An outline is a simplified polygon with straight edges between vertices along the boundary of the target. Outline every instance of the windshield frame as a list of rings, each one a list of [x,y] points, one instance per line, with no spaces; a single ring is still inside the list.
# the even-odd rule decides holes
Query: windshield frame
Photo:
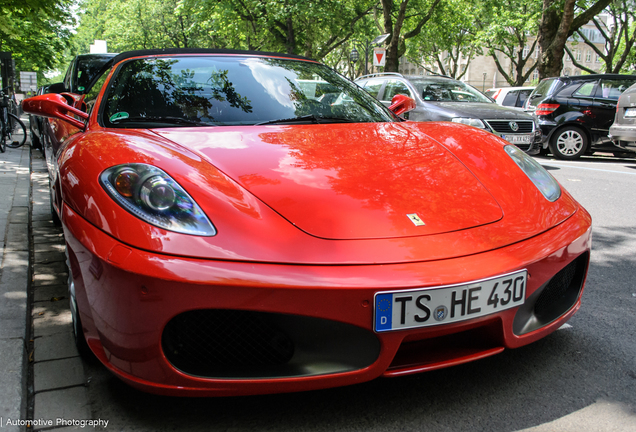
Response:
[[[364,121],[360,119],[354,122],[398,122],[403,120],[374,98],[368,94],[356,84],[328,66],[310,59],[287,57],[274,57],[270,55],[260,55],[252,53],[238,54],[216,53],[174,53],[163,55],[153,55],[127,58],[115,65],[115,69],[107,83],[101,99],[97,117],[97,121],[102,127],[144,129],[163,127],[183,127],[188,125],[175,124],[164,124],[157,122],[117,123],[110,120],[106,111],[109,106],[110,98],[120,75],[131,62],[165,60],[169,61],[204,57],[210,59],[232,60],[239,62],[249,60],[272,61],[298,63],[313,65],[320,70],[337,77],[338,83],[342,85],[342,94],[354,94],[367,105],[373,107],[373,112],[369,115],[374,115],[379,118]],[[275,124],[275,119],[255,119],[252,123],[234,124],[211,123],[208,125],[214,127],[237,126],[254,126],[264,122]],[[342,123],[351,123],[352,119],[342,118]],[[334,117],[324,117],[330,119],[329,123],[333,124]],[[288,121],[289,117],[282,119]]]

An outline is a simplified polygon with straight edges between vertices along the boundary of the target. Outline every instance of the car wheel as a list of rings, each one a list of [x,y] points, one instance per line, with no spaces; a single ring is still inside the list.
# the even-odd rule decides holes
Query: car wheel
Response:
[[[57,213],[53,204],[54,196],[53,190],[51,186],[51,181],[49,177],[49,181],[50,203],[50,208],[51,218],[54,225],[58,227],[62,225],[61,221]]]
[[[76,347],[80,355],[86,360],[93,360],[94,356],[91,351],[87,343],[83,329],[78,307],[77,305],[74,281],[70,265],[70,262],[67,255],[67,265],[69,274],[68,279],[69,303],[71,312],[73,336]]]
[[[553,155],[558,159],[571,160],[578,159],[586,152],[588,145],[588,139],[584,132],[580,128],[573,126],[567,126],[555,132],[550,141],[550,149]]]
[[[38,136],[34,133],[33,129],[31,129],[31,147],[35,149],[41,149],[41,142]]]

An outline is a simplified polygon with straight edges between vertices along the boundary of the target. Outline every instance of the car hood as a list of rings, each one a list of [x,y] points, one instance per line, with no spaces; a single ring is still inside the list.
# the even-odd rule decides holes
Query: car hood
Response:
[[[533,120],[532,116],[521,111],[498,105],[494,103],[460,102],[434,102],[432,104],[446,111],[449,117],[466,117],[484,119],[504,119],[527,120]]]
[[[199,154],[299,229],[313,236],[328,239],[374,239],[429,235],[463,230],[496,222],[504,216],[496,200],[480,182],[451,152],[419,130],[400,123],[369,123],[353,126],[346,124],[208,128],[162,129],[154,132]]]

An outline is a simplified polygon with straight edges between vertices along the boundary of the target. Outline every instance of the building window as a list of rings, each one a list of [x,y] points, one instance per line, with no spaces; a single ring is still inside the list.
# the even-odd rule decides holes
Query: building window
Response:
[[[529,47],[526,45],[523,50],[523,55],[522,53],[523,58],[526,58],[528,56],[529,52]]]
[[[587,63],[591,62],[591,53],[590,51],[586,51],[586,61]]]
[[[580,50],[576,50],[576,61],[581,61],[581,54]]]
[[[532,80],[535,81],[537,81],[539,77],[539,72],[536,68],[533,72],[532,76]]]
[[[601,58],[599,54],[596,54],[596,58],[595,61],[596,63],[600,63],[601,62]]]

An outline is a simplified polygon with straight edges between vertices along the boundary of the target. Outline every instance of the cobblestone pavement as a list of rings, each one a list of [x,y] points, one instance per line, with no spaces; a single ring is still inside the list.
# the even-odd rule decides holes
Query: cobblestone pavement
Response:
[[[44,157],[40,151],[33,149],[31,160],[32,211],[31,216],[33,256],[32,265],[33,276],[31,285],[32,317],[32,350],[30,357],[32,381],[29,390],[30,401],[29,410],[33,420],[45,422],[41,425],[34,425],[33,430],[51,429],[58,431],[81,430],[81,426],[68,426],[69,421],[91,418],[83,363],[74,344],[67,284],[68,274],[62,228],[54,224],[51,217],[48,178]]]

